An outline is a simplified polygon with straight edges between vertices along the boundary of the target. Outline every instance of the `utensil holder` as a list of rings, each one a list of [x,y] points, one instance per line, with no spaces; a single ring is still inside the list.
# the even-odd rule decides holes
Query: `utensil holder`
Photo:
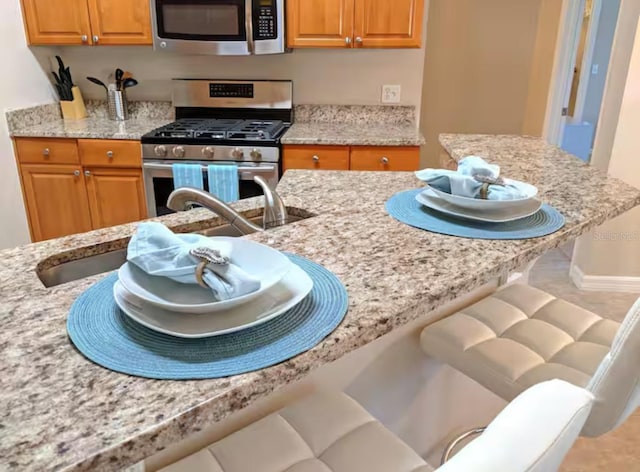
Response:
[[[60,104],[63,117],[66,120],[76,120],[83,119],[87,117],[87,113],[84,101],[79,87],[75,86],[72,89],[72,94],[74,99],[71,101],[60,101]]]
[[[116,121],[124,121],[128,119],[128,105],[125,91],[109,90],[107,94],[108,102],[108,111],[109,119]]]

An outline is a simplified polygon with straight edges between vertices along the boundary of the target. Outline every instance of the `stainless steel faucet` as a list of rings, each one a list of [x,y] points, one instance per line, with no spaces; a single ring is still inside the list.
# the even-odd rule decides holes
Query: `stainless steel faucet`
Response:
[[[287,224],[288,214],[284,203],[275,190],[270,187],[265,179],[255,175],[254,180],[263,190],[265,202],[262,228],[248,220],[227,204],[215,196],[203,190],[187,187],[176,189],[171,193],[167,202],[167,208],[176,211],[183,211],[189,209],[190,204],[198,204],[212,211],[229,222],[229,224],[243,234],[250,234],[263,231],[270,228]]]

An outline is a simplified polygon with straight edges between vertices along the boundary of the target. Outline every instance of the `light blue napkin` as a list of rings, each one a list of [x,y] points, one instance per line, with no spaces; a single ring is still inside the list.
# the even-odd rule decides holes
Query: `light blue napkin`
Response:
[[[190,187],[200,189],[204,189],[202,166],[198,164],[174,163],[172,166],[173,180],[175,189],[186,187]]]
[[[208,177],[209,191],[220,199],[225,202],[231,202],[239,200],[239,178],[237,165],[233,164],[227,165],[208,165]]]
[[[500,167],[488,163],[478,156],[468,156],[461,160],[456,171],[441,169],[424,169],[415,173],[418,178],[437,190],[457,196],[472,198],[480,198],[483,183],[476,180],[473,176],[479,176],[494,179],[498,178],[500,173]],[[526,198],[528,194],[514,182],[506,185],[489,185],[487,199],[492,200],[510,200]]]
[[[222,255],[230,258],[231,263],[227,265],[221,265],[209,264],[204,273],[203,278],[218,300],[226,300],[239,297],[256,291],[260,288],[261,282],[233,263],[233,257],[230,243],[213,240],[204,236],[195,234],[175,234],[163,224],[154,222],[146,222],[139,225],[128,246],[127,260],[148,274],[154,276],[167,277],[177,282],[188,284],[196,284],[195,270],[200,260],[188,253],[193,248],[207,247],[218,250]]]

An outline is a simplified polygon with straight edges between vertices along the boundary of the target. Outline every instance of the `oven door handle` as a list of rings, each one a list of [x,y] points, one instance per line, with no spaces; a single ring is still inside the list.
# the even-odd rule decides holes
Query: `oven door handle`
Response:
[[[238,168],[238,173],[272,173],[276,171],[276,165],[245,166],[240,165]],[[149,170],[172,170],[172,164],[153,163],[149,162],[147,163],[143,163],[143,168]],[[202,171],[208,171],[208,166],[206,165],[201,165]]]

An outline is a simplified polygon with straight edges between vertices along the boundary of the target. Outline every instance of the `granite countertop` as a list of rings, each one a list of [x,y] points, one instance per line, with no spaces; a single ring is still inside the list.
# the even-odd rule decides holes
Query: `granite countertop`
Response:
[[[640,204],[640,191],[602,173],[539,139],[508,136],[444,136],[441,141],[455,159],[472,152],[501,165],[505,174],[540,186],[540,198],[556,207],[566,218],[566,227],[554,234],[536,239],[512,241],[471,240],[439,235],[404,226],[386,214],[383,204],[393,193],[420,185],[412,173],[370,172],[288,171],[278,187],[287,205],[317,216],[249,238],[316,260],[338,275],[346,285],[350,299],[349,312],[340,326],[315,348],[281,364],[251,373],[220,379],[193,381],[160,381],[127,376],[94,365],[75,350],[68,339],[65,326],[67,313],[75,298],[104,274],[46,289],[34,272],[37,266],[49,266],[68,260],[124,247],[136,224],[126,225],[20,247],[0,252],[0,320],[2,328],[0,335],[2,394],[0,398],[0,468],[23,470],[119,470],[223,418],[283,386],[304,377],[310,371],[368,343],[442,305],[530,261],[541,254]],[[159,218],[168,225],[183,230],[196,230],[214,224],[208,211],[201,209]],[[262,201],[259,197],[234,204],[240,210],[255,214]]]
[[[282,139],[282,143],[286,145],[336,145],[389,146],[419,146],[425,144],[424,137],[414,124],[405,125],[399,124],[390,124],[386,125],[376,124],[372,125],[364,124],[337,123],[333,124],[313,123],[294,123]]]

